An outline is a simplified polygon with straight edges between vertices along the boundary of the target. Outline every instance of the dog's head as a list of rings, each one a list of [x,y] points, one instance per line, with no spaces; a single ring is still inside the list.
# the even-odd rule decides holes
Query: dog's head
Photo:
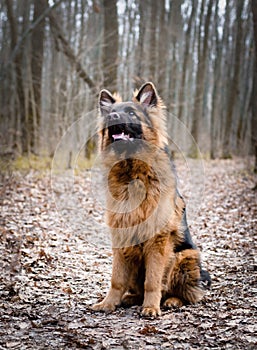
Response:
[[[110,149],[119,154],[123,153],[130,154],[136,151],[143,144],[142,140],[148,143],[153,144],[158,147],[163,147],[166,143],[166,134],[164,106],[161,99],[158,95],[153,83],[145,83],[134,95],[132,101],[122,102],[121,98],[117,95],[112,95],[108,90],[101,90],[99,98],[100,120],[99,130],[100,140],[100,150],[107,150],[110,145]]]

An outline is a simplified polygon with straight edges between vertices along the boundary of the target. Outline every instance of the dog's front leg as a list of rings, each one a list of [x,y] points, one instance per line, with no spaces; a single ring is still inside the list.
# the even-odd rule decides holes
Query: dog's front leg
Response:
[[[158,252],[155,251],[148,253],[145,263],[146,273],[144,288],[144,298],[142,314],[144,316],[151,317],[155,317],[161,315],[160,304],[161,299],[162,279],[163,274],[164,270],[164,257]]]
[[[102,302],[98,303],[93,306],[93,310],[98,311],[102,311],[109,312],[115,310],[116,306],[120,305],[122,297],[126,289],[127,283],[127,275],[128,277],[125,261],[123,257],[122,252],[118,249],[113,249],[113,263],[112,270],[111,287],[108,293]]]

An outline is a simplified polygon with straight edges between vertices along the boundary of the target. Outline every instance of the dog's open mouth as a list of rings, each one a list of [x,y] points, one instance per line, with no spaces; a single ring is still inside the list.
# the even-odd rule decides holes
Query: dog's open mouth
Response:
[[[133,141],[135,138],[135,136],[131,128],[131,127],[128,126],[124,124],[119,124],[121,125],[115,125],[109,126],[109,136],[111,137],[112,141],[112,142],[119,141]]]

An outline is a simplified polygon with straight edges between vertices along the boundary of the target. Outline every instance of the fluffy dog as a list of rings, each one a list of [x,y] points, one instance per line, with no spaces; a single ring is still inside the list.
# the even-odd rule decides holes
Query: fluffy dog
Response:
[[[103,163],[106,192],[106,220],[111,232],[113,248],[113,261],[111,287],[103,301],[94,305],[93,310],[112,311],[121,304],[125,305],[142,304],[142,315],[151,317],[155,317],[161,314],[160,307],[162,303],[164,307],[175,307],[190,303],[195,303],[202,299],[203,291],[201,281],[205,281],[210,285],[210,277],[207,271],[202,270],[199,252],[192,241],[186,222],[185,202],[177,190],[175,172],[169,155],[165,107],[155,88],[152,83],[145,83],[134,95],[132,101],[123,103],[119,95],[112,95],[108,90],[101,90],[99,100],[100,113],[99,120],[99,145]]]

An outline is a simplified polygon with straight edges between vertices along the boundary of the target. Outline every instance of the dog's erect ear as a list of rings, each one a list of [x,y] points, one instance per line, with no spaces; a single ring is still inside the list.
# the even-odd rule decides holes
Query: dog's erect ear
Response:
[[[158,95],[153,83],[149,82],[148,82],[141,86],[136,96],[136,98],[139,102],[148,107],[151,106],[156,106],[158,101]]]
[[[115,99],[112,95],[108,90],[101,90],[100,94],[99,95],[99,105],[101,113],[104,116],[110,113],[112,105],[117,101]]]

